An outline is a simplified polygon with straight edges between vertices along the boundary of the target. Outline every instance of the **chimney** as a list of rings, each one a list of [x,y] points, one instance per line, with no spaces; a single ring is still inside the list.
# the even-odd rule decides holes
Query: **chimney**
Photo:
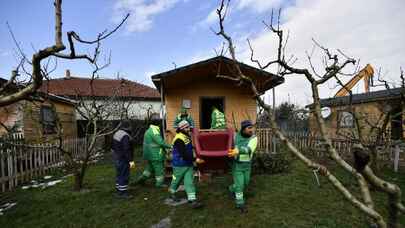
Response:
[[[66,79],[70,79],[71,78],[71,74],[69,69],[66,69],[65,73],[65,77]]]

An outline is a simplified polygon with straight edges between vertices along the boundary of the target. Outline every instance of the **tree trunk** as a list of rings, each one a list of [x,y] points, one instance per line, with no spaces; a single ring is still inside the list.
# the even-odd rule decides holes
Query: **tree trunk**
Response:
[[[369,148],[371,153],[370,152],[371,157],[370,155],[371,161],[371,167],[374,172],[374,173],[378,174],[380,170],[380,163],[379,159],[380,160],[378,156],[378,152],[375,146],[373,148]]]
[[[397,196],[393,195],[389,195],[388,198],[389,203],[388,208],[388,214],[389,212],[388,219],[388,227],[391,228],[398,228],[400,227],[399,220],[400,212],[397,207],[396,202],[397,204],[398,200]]]
[[[86,170],[87,170],[87,163],[83,163],[80,169],[75,172],[74,177],[74,191],[79,191],[83,188],[83,184]]]
[[[82,187],[83,183],[83,179],[80,173],[81,172],[76,172],[74,175],[74,183],[73,190],[76,191],[80,191]]]

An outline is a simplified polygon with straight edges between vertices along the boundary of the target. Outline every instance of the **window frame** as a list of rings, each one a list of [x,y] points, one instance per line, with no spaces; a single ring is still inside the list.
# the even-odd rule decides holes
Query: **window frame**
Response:
[[[355,125],[354,116],[352,112],[345,110],[339,110],[338,113],[337,124],[338,128],[354,128]],[[342,125],[342,120],[343,122],[342,118],[346,118],[349,116],[343,117],[344,113],[346,114],[350,114],[351,120],[351,122],[349,126],[348,124]],[[345,120],[344,124],[346,122]]]
[[[40,118],[42,127],[42,131],[44,135],[49,135],[54,134],[57,132],[56,129],[56,111],[50,106],[46,105],[42,105],[40,108]],[[48,114],[52,114],[52,119],[51,121],[47,120],[44,119],[46,119],[45,116],[47,112],[48,110]]]

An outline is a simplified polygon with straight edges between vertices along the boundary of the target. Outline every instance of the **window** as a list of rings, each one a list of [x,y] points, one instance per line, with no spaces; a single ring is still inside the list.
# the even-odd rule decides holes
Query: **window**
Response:
[[[349,128],[354,127],[354,119],[352,113],[345,111],[340,111],[338,121],[339,127],[344,128]]]
[[[183,99],[182,103],[182,107],[189,109],[191,108],[191,100],[187,99]]]
[[[43,128],[43,133],[46,134],[52,134],[56,133],[56,118],[54,110],[51,107],[47,106],[42,106],[41,109],[41,120]]]

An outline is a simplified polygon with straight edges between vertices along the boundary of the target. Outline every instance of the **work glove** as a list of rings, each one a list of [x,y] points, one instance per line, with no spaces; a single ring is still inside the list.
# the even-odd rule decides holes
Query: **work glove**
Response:
[[[235,157],[239,154],[239,150],[236,148],[232,149],[229,149],[228,152],[228,157]]]
[[[134,161],[130,161],[129,163],[130,165],[130,169],[134,169],[135,167],[135,162]]]
[[[203,160],[203,159],[197,158],[196,161],[197,164],[202,164],[206,162]]]

